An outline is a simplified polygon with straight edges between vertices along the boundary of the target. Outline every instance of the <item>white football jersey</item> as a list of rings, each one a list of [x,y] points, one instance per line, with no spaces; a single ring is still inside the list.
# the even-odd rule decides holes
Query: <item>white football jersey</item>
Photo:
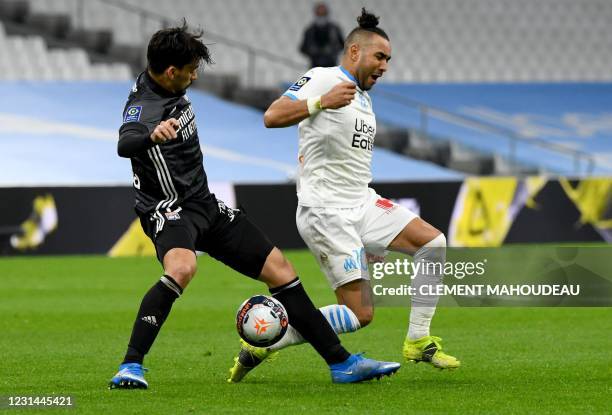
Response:
[[[376,127],[376,123],[371,100],[367,92],[362,90],[357,86],[355,96],[349,105],[339,109],[325,109],[299,123],[299,142],[297,190],[299,204],[308,207],[354,207],[366,201],[368,197],[368,185],[371,180],[371,163]],[[355,79],[345,68],[340,66],[328,68],[317,67],[310,70],[283,94],[294,100],[302,100],[325,94],[338,83],[345,81],[357,83]]]

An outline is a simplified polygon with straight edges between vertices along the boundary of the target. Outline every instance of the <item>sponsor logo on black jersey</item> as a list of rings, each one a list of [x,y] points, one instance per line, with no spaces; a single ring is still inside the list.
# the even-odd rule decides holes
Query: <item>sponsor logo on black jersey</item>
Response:
[[[220,200],[217,199],[218,209],[219,209],[219,213],[227,217],[231,223],[235,218],[236,214],[240,212],[238,209],[233,209],[226,206],[224,202]]]
[[[142,106],[132,106],[128,107],[124,115],[124,123],[132,122],[136,122],[140,120],[141,115],[142,111]]]
[[[193,136],[197,129],[195,122],[195,115],[190,105],[184,109],[178,119],[179,127],[178,132],[182,140],[185,141]]]
[[[169,221],[173,221],[180,220],[181,218],[179,212],[183,209],[181,208],[180,207],[173,211],[170,211],[164,212],[164,214]]]

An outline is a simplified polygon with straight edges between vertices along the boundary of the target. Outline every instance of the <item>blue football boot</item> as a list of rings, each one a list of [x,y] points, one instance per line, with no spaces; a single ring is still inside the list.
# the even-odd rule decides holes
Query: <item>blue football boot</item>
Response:
[[[332,380],[333,383],[352,383],[375,379],[379,379],[384,376],[389,376],[398,371],[401,364],[394,362],[384,362],[366,358],[359,354],[353,354],[345,361],[341,363],[330,365]]]
[[[148,389],[148,384],[144,377],[144,372],[148,369],[144,369],[140,363],[126,363],[120,365],[119,370],[115,376],[111,380],[109,384],[109,389]]]

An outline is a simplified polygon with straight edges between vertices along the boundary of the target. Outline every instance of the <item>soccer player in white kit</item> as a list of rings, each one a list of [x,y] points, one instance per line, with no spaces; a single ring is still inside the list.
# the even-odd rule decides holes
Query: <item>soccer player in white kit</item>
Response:
[[[269,107],[264,116],[265,125],[271,129],[299,124],[299,172],[297,184],[298,202],[296,221],[300,234],[315,257],[335,292],[338,303],[319,309],[337,333],[352,332],[370,323],[374,311],[366,255],[381,257],[388,250],[411,254],[416,262],[444,263],[446,240],[442,233],[409,210],[380,196],[367,185],[371,182],[371,161],[376,128],[376,121],[368,91],[386,71],[391,57],[391,48],[388,36],[378,25],[378,18],[363,9],[358,25],[347,37],[341,66],[312,68]],[[461,363],[454,357],[442,352],[439,337],[431,336],[428,330],[439,298],[432,296],[413,295],[411,301],[409,329],[403,348],[403,355],[407,361],[424,361],[440,369],[457,368]],[[274,351],[304,341],[297,331],[290,328],[284,338],[267,349],[244,345],[228,380],[236,382]],[[412,286],[441,284],[442,274],[435,274],[416,273]]]

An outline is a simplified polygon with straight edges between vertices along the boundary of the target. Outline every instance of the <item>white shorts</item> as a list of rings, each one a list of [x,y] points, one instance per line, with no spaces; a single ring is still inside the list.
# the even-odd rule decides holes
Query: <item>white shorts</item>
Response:
[[[384,256],[389,245],[411,220],[417,217],[415,213],[378,195],[373,189],[369,189],[368,201],[357,207],[351,208],[334,208],[298,206],[296,216],[297,228],[302,238],[316,258],[320,267],[334,290],[348,282],[360,279],[369,279],[367,255]]]

